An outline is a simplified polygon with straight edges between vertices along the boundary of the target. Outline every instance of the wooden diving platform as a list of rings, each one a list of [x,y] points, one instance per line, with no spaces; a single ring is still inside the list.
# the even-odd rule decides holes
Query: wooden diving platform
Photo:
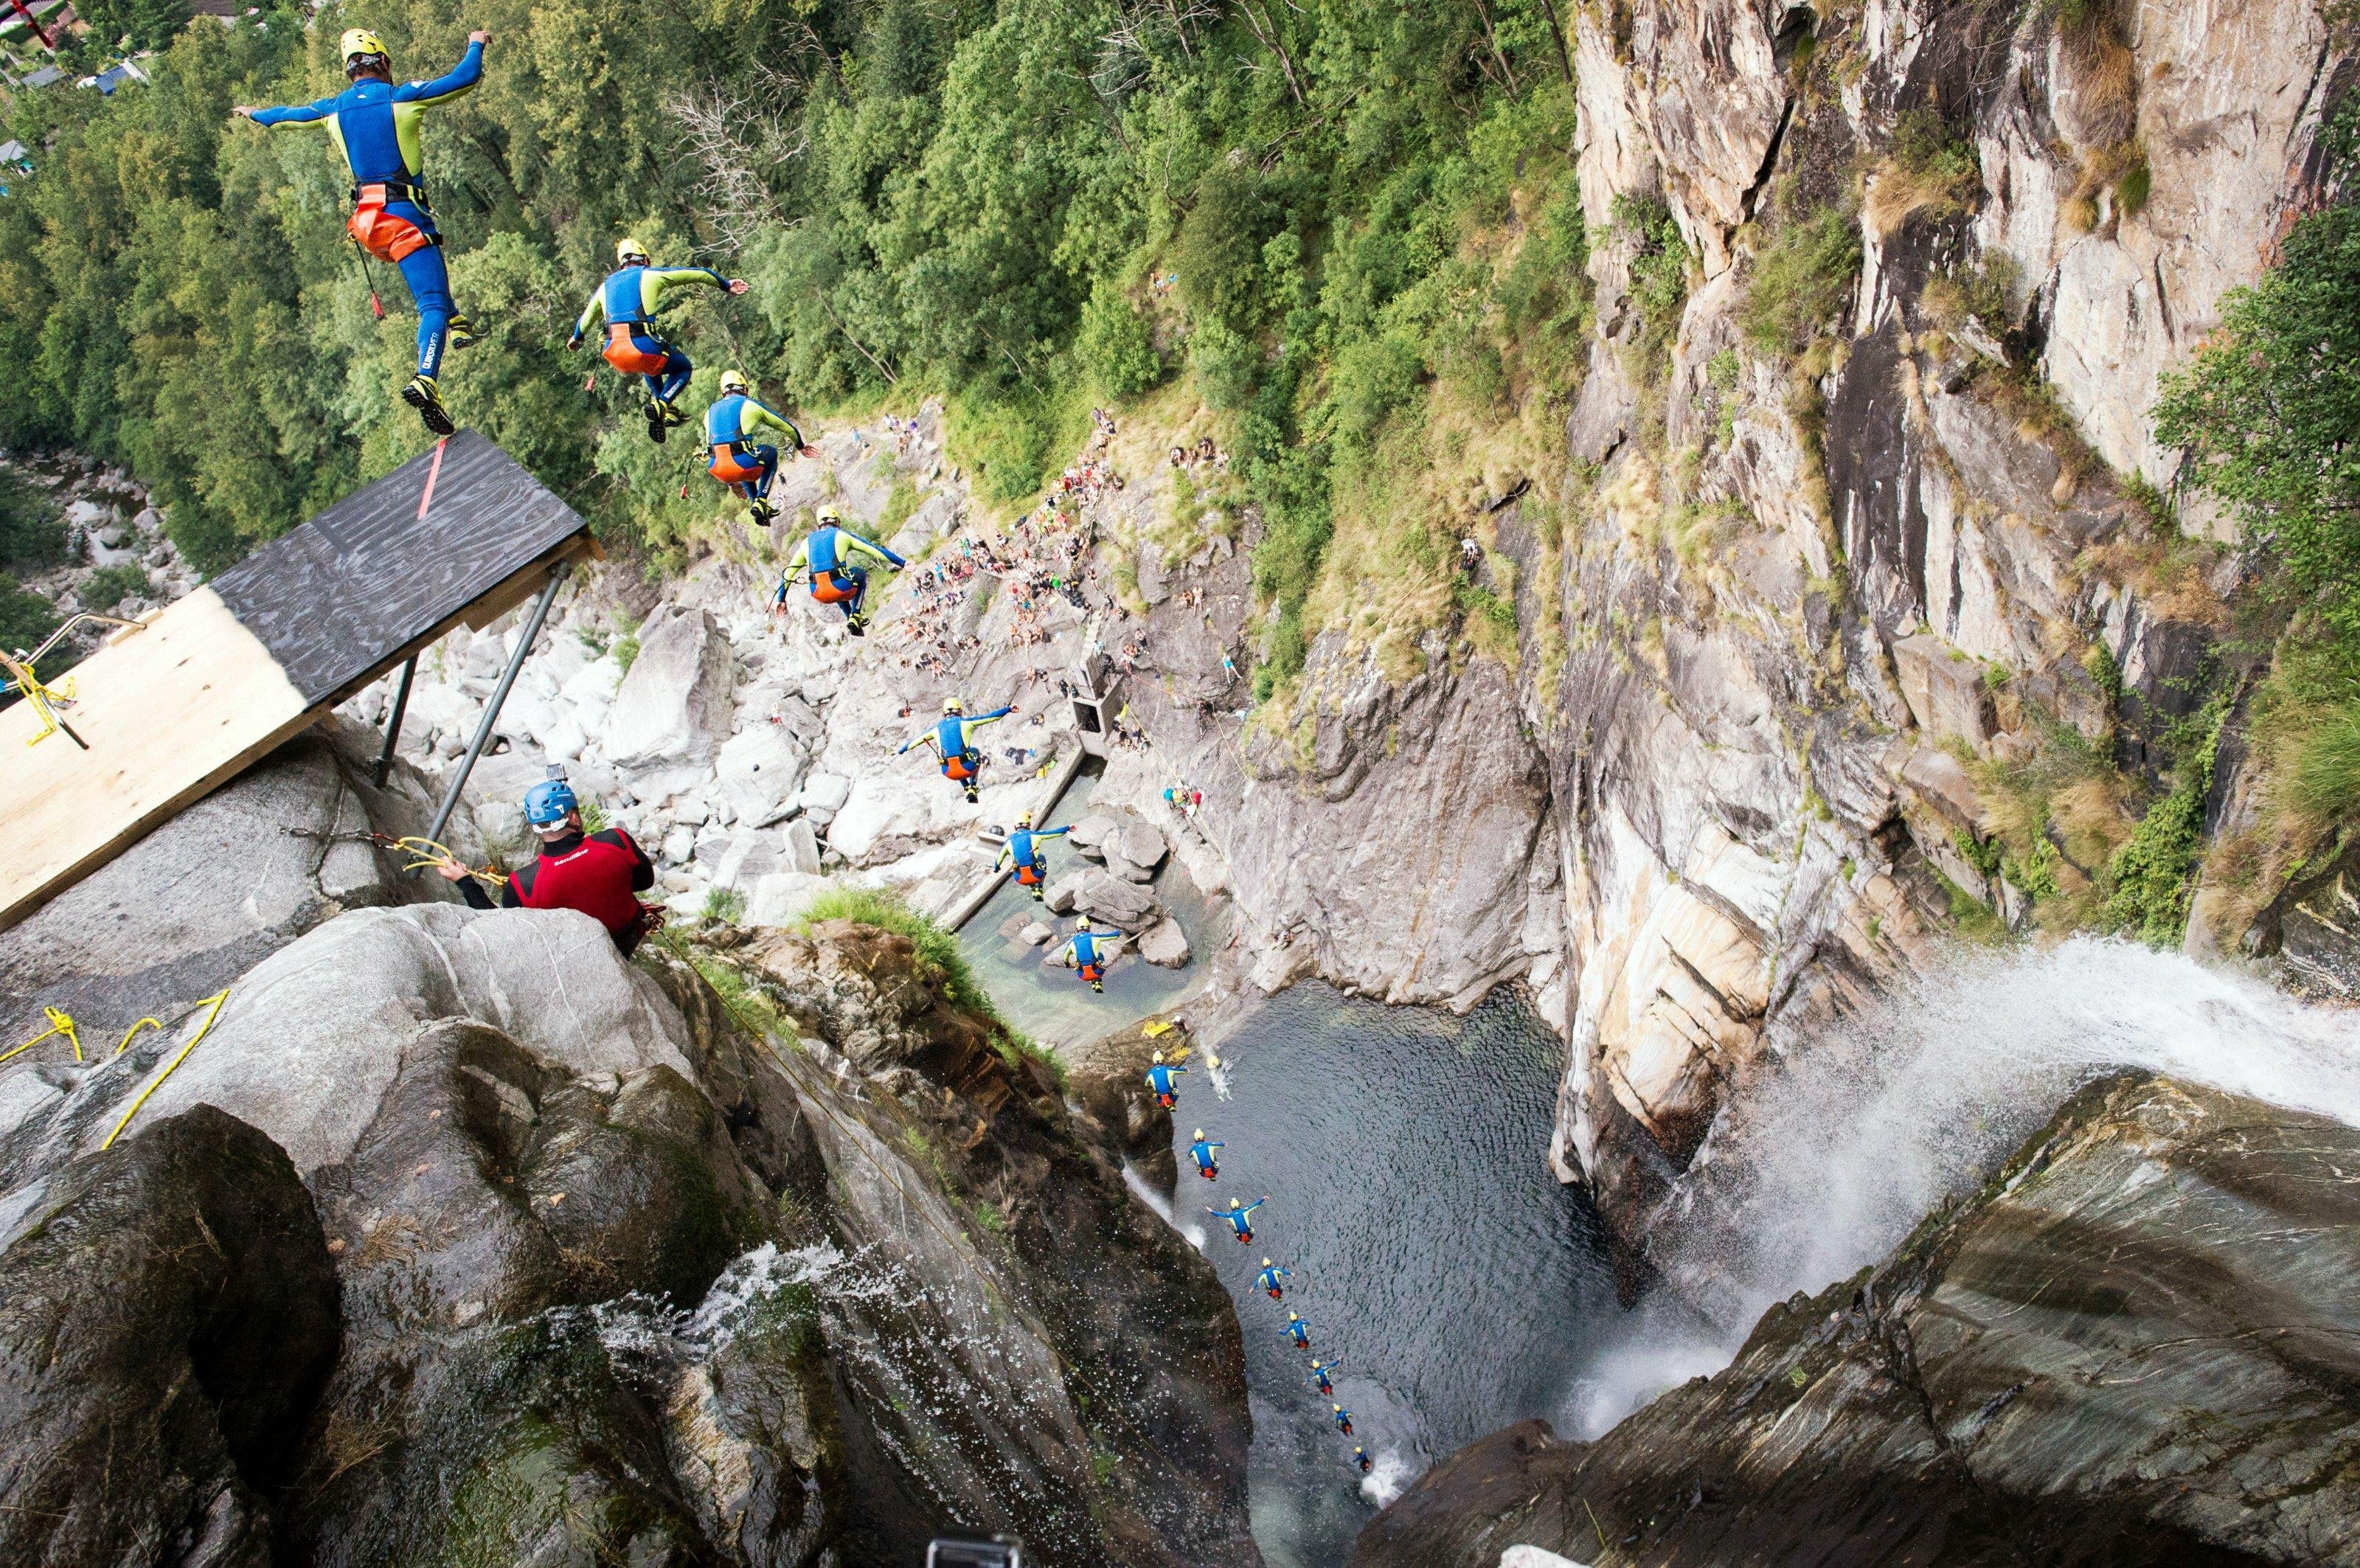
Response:
[[[0,929],[12,924],[462,623],[478,630],[542,590],[554,570],[599,550],[580,515],[483,435],[465,430],[267,544],[207,585],[115,635],[70,672],[74,694],[62,716],[89,749],[60,731],[40,740],[36,704],[21,700],[0,714]]]

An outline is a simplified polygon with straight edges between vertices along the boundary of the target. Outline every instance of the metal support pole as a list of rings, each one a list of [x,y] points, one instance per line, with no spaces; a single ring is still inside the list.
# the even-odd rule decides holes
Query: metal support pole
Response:
[[[391,762],[394,757],[415,674],[417,660],[414,654],[405,664],[386,726],[383,746],[374,772],[374,785],[381,790],[386,785]]]
[[[552,568],[548,582],[525,625],[518,645],[490,698],[479,727],[425,837],[438,843],[460,800],[471,771],[490,739],[502,707],[540,630],[571,565],[562,561]]]

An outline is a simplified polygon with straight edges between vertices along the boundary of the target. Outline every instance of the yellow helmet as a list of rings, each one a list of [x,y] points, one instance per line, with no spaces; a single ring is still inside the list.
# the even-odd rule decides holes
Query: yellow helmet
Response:
[[[719,382],[719,389],[725,394],[748,392],[749,385],[748,379],[742,371],[736,369],[723,371]]]
[[[340,40],[341,59],[348,69],[355,59],[367,56],[385,57],[388,53],[379,35],[361,27],[344,30]]]
[[[963,705],[960,699],[956,697],[946,698],[943,705],[943,712],[946,715],[955,715],[963,713]]]
[[[840,525],[843,521],[841,511],[832,503],[822,503],[814,511],[815,521],[821,523]]]
[[[626,236],[619,241],[617,249],[617,261],[627,265],[636,262],[646,265],[650,258],[647,248],[634,237]]]
[[[1017,819],[1017,826],[1025,828],[1032,827],[1034,820],[1033,813],[1030,811],[1025,811],[1019,814]]]

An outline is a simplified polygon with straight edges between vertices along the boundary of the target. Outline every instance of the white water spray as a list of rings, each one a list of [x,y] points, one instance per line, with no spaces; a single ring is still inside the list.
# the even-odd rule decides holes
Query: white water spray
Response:
[[[2138,1068],[2360,1125],[2360,1013],[2307,1005],[2250,978],[2122,941],[2080,937],[2049,948],[1969,956],[1923,976],[1864,1013],[1808,1038],[1773,1041],[1788,1060],[1717,1129],[1651,1227],[1651,1257],[1665,1277],[1664,1296],[1638,1313],[1631,1339],[1605,1354],[1568,1393],[1561,1416],[1568,1429],[1591,1436],[1672,1382],[1723,1365],[1765,1308],[1798,1290],[1817,1291],[1886,1255],[1941,1201],[1972,1190],[2082,1084],[2115,1068]]]
[[[1393,1501],[1418,1475],[1421,1467],[1407,1462],[1396,1449],[1385,1448],[1371,1456],[1374,1462],[1371,1469],[1360,1482],[1360,1494],[1380,1509]]]
[[[1171,1201],[1137,1173],[1133,1166],[1126,1160],[1122,1172],[1126,1186],[1188,1242],[1191,1246],[1202,1252],[1207,1233],[1200,1223],[1177,1218]]]

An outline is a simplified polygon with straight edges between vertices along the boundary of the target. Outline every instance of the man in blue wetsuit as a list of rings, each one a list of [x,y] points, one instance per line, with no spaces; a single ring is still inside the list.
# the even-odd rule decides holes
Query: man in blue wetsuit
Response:
[[[1354,1458],[1360,1472],[1366,1475],[1372,1468],[1372,1461],[1363,1447],[1356,1446],[1354,1450]]]
[[[422,169],[421,122],[424,110],[472,91],[480,82],[487,31],[472,32],[463,59],[446,75],[430,82],[392,82],[388,52],[377,33],[355,27],[341,35],[342,60],[350,85],[342,93],[306,105],[262,108],[239,104],[232,112],[264,126],[322,124],[346,159],[355,181],[347,231],[357,247],[399,269],[419,310],[417,373],[400,392],[433,434],[447,437],[456,427],[440,399],[438,378],[444,347],[465,347],[474,341],[474,327],[455,313],[442,244],[420,178]]]
[[[1088,983],[1095,992],[1103,993],[1105,967],[1109,956],[1100,945],[1120,939],[1124,935],[1119,930],[1095,931],[1085,922],[1079,926],[1065,945],[1074,959],[1080,977]],[[1164,1101],[1165,1108],[1169,1109],[1172,1102]]]
[[[1028,811],[1021,814],[995,865],[995,870],[1012,864],[1019,883],[1028,889],[1035,901],[1044,901],[1046,863],[1037,846],[1043,840],[1067,835],[1071,826],[1038,831],[1033,827],[1033,814]]]
[[[741,370],[725,370],[719,381],[720,397],[708,408],[705,422],[709,452],[708,472],[720,482],[734,488],[750,502],[756,525],[768,528],[776,514],[767,499],[781,457],[778,444],[758,444],[761,431],[777,432],[788,450],[812,458],[819,455],[817,448],[807,444],[797,426],[751,396],[749,383]]]
[[[1262,1266],[1256,1277],[1256,1288],[1264,1290],[1273,1300],[1283,1299],[1281,1280],[1291,1277],[1291,1270],[1275,1266],[1269,1257],[1262,1259]]]
[[[1339,1404],[1331,1406],[1334,1420],[1340,1434],[1348,1437],[1353,1435],[1354,1430],[1349,1411]]]
[[[1310,1335],[1307,1324],[1296,1313],[1290,1311],[1288,1321],[1280,1331],[1298,1348],[1309,1348]]]
[[[654,317],[668,295],[690,284],[704,284],[740,296],[749,288],[745,279],[728,279],[710,268],[661,268],[653,266],[644,245],[629,236],[617,243],[617,267],[591,295],[567,344],[574,348],[602,314],[607,330],[601,356],[622,374],[642,376],[650,398],[645,411],[650,439],[661,444],[670,426],[686,422],[673,400],[689,381],[694,366],[683,352],[654,334]]]
[[[819,602],[837,605],[845,612],[847,630],[853,636],[864,636],[868,620],[863,609],[869,576],[860,564],[862,559],[899,569],[908,563],[885,545],[874,543],[843,526],[842,515],[833,504],[823,504],[815,511],[815,526],[785,565],[773,597],[773,610],[784,609],[795,574],[809,570],[811,595]]]
[[[1198,1169],[1201,1179],[1217,1179],[1219,1173],[1214,1152],[1226,1147],[1222,1142],[1207,1142],[1203,1129],[1196,1129],[1189,1152]]]
[[[1343,1357],[1339,1356],[1331,1361],[1322,1363],[1315,1358],[1310,1364],[1311,1381],[1316,1384],[1321,1395],[1331,1395],[1333,1391],[1331,1374],[1339,1365]]]
[[[1238,1241],[1242,1245],[1251,1243],[1253,1234],[1250,1222],[1252,1212],[1269,1201],[1268,1194],[1250,1205],[1233,1199],[1227,1210],[1207,1208],[1207,1212],[1229,1224]]]
[[[960,785],[970,804],[978,801],[978,780],[983,756],[973,745],[974,732],[984,725],[1003,718],[1013,710],[1013,704],[973,718],[964,717],[962,701],[955,697],[945,701],[943,718],[900,747],[897,755],[922,745],[931,746],[937,754],[943,776]]]
[[[1170,1111],[1176,1103],[1176,1075],[1185,1074],[1188,1069],[1182,1064],[1167,1063],[1161,1049],[1153,1054],[1152,1064],[1145,1075],[1145,1080],[1162,1107]]]

